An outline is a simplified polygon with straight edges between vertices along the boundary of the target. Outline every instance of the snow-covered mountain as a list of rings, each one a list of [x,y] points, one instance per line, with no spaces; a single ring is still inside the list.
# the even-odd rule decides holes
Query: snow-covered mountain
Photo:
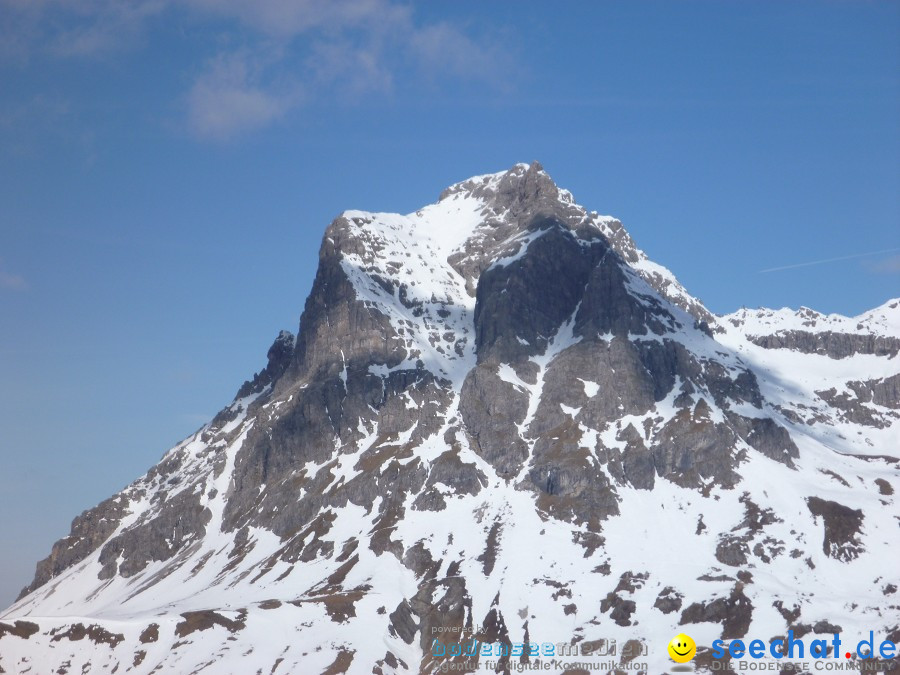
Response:
[[[900,300],[852,319],[808,310],[747,310],[716,317],[682,287],[671,272],[647,259],[617,220],[584,210],[535,163],[464,181],[443,191],[438,202],[408,215],[345,211],[325,231],[317,274],[295,337],[283,331],[268,352],[268,363],[217,416],[126,489],[75,519],[69,536],[56,543],[17,602],[0,615],[0,672],[355,673],[436,672],[459,643],[621,645],[616,658],[627,668],[626,642],[655,675],[670,667],[664,644],[682,630],[706,647],[715,639],[823,633],[900,636],[898,466],[900,417]],[[703,648],[694,667],[706,669]]]

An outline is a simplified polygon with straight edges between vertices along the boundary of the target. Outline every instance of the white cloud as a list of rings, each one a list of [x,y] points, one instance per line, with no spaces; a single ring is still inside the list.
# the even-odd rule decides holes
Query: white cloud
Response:
[[[26,60],[35,52],[43,52],[62,57],[92,57],[134,46],[148,20],[171,6],[171,0],[0,0],[0,57],[16,60]]]
[[[36,50],[63,58],[97,57],[120,49],[143,45],[151,36],[146,27],[162,15],[196,27],[214,25],[219,37],[220,55],[210,60],[186,91],[187,128],[200,139],[222,140],[269,125],[315,96],[357,100],[364,94],[387,93],[403,85],[415,85],[417,80],[442,81],[447,78],[488,84],[502,90],[507,88],[512,61],[507,51],[496,43],[474,36],[455,23],[424,21],[417,18],[411,5],[387,0],[0,0],[0,45],[0,58],[14,54],[23,62]]]
[[[321,41],[312,46],[312,53],[306,64],[312,73],[315,83],[321,87],[334,87],[344,98],[357,99],[362,95],[371,92],[386,93],[392,90],[394,85],[393,69],[388,64],[381,48],[375,44],[357,45],[348,40],[338,41]]]
[[[295,87],[278,90],[271,86],[267,89],[261,82],[260,67],[253,63],[253,58],[243,51],[238,53],[220,55],[209,63],[205,72],[195,81],[188,94],[188,125],[191,131],[201,138],[217,140],[226,140],[240,133],[253,130],[266,125],[280,118],[300,101],[299,89]]]
[[[493,81],[502,86],[512,81],[513,64],[509,53],[488,40],[477,40],[448,23],[443,22],[424,26],[414,32],[409,42],[418,66],[431,74],[448,74],[456,77]]]
[[[57,36],[52,49],[61,56],[91,56],[119,50],[123,48],[134,46],[147,21],[164,10],[168,4],[166,0],[141,0],[137,2],[124,2],[120,0],[95,0],[91,2],[74,3],[68,7],[82,5],[86,14],[85,21],[79,22],[67,30],[63,30]]]
[[[28,289],[28,284],[22,276],[14,274],[0,273],[0,287],[9,290],[19,291]]]
[[[234,19],[271,37],[292,38],[315,29],[338,31],[365,24],[371,27],[405,21],[409,14],[409,9],[384,0],[332,0],[327,2],[320,0],[256,0],[252,2],[245,0],[175,0],[196,10]]]
[[[900,255],[895,255],[878,261],[866,262],[866,267],[870,269],[870,271],[880,274],[900,274]]]
[[[28,286],[27,282],[21,275],[10,272],[6,270],[2,260],[0,260],[0,289],[12,291],[22,291],[27,290]]]

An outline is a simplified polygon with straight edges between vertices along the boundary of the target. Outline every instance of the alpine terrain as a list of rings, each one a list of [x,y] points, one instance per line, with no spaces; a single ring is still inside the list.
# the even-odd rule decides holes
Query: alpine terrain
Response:
[[[853,318],[784,309],[712,314],[665,268],[649,260],[617,220],[582,208],[537,163],[467,180],[445,189],[438,202],[406,215],[345,210],[324,232],[317,273],[296,335],[283,331],[272,344],[265,367],[242,386],[231,403],[130,486],[75,519],[69,535],[57,542],[15,604],[0,614],[0,673],[430,673],[455,666],[510,672],[541,660],[553,672],[573,672],[572,660],[529,656],[527,645],[555,645],[558,653],[604,653],[608,671],[662,673],[672,669],[665,645],[675,633],[689,633],[699,645],[693,669],[707,672],[713,639],[844,635],[854,645],[870,634],[900,643],[900,465],[900,299]],[[458,656],[473,640],[496,656]]]

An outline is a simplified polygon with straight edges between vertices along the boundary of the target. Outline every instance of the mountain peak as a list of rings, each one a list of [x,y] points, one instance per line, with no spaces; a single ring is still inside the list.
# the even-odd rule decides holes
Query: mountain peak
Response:
[[[534,161],[530,164],[518,163],[506,171],[476,176],[450,186],[441,193],[439,202],[455,197],[465,196],[475,198],[484,202],[487,208],[496,214],[505,213],[518,217],[544,212],[554,213],[560,210],[560,205],[570,206],[574,203],[570,192],[560,189],[538,161]]]
[[[899,333],[896,301],[861,319],[832,320],[812,313],[760,313],[758,334],[739,321],[704,326],[704,309],[666,269],[647,259],[618,221],[583,209],[536,162],[456,183],[437,202],[407,215],[346,210],[327,228],[297,336],[283,331],[268,350],[266,367],[243,386],[235,401],[128,488],[75,519],[70,535],[56,544],[0,627],[0,673],[26,665],[36,672],[113,670],[198,672],[214,661],[227,672],[436,672],[464,637],[487,646],[636,640],[653,650],[659,638],[685,629],[707,647],[716,636],[781,634],[836,620],[850,635],[887,634],[900,618],[889,596],[900,582],[878,565],[900,546],[895,520],[897,431],[900,427]],[[670,663],[663,650],[650,651],[644,672],[662,672]]]
[[[549,223],[562,227],[585,244],[602,237],[617,255],[660,294],[698,320],[712,326],[716,320],[699,300],[690,294],[667,268],[648,259],[618,219],[588,210],[576,202],[571,192],[558,186],[538,161],[519,163],[504,171],[474,176],[454,184],[442,191],[438,201],[407,215],[348,210],[332,223],[325,235],[322,252],[343,250],[371,269],[374,258],[392,251],[402,257],[408,241],[415,241],[431,256],[450,261],[452,266],[465,280],[467,293],[474,297],[477,280],[483,270],[496,261],[518,255],[533,239],[537,229],[546,228]]]

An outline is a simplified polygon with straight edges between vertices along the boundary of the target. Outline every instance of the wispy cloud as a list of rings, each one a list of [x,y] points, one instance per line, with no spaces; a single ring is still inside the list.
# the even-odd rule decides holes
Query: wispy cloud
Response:
[[[80,1],[67,4],[68,7],[80,8],[81,20],[76,22],[70,27],[59,32],[51,44],[51,49],[61,56],[96,56],[134,46],[142,35],[144,27],[148,20],[162,12],[167,6],[167,0],[142,0],[138,2],[123,2],[119,0],[107,0],[88,2]]]
[[[386,94],[393,91],[395,83],[394,69],[387,61],[382,47],[379,43],[359,44],[350,39],[343,39],[339,41],[327,40],[318,41],[312,45],[311,52],[306,64],[310,70],[313,84],[318,90],[331,89],[343,100],[356,101],[369,93]]]
[[[512,83],[515,70],[511,52],[492,39],[478,39],[462,31],[452,24],[444,22],[423,26],[410,36],[409,43],[412,54],[420,68],[428,75],[447,75],[496,83],[502,89]]]
[[[95,57],[135,45],[149,19],[159,14],[172,4],[172,0],[0,0],[0,57],[10,60],[26,61],[37,53],[62,57]]]
[[[871,271],[877,274],[886,274],[891,275],[896,274],[900,274],[900,255],[894,255],[878,261],[866,261],[866,267]]]
[[[283,85],[279,88],[262,82],[261,68],[247,52],[240,52],[219,55],[209,62],[206,69],[195,81],[188,94],[188,124],[191,131],[199,137],[214,140],[226,140],[238,134],[264,126],[280,118],[301,100],[299,88]]]
[[[900,247],[868,252],[835,257],[785,265],[759,270],[759,273],[767,273],[800,268],[813,266],[835,262],[861,258],[900,251]]]
[[[479,36],[468,27],[445,21],[426,21],[416,16],[413,6],[393,0],[254,0],[0,0],[0,59],[27,61],[34,52],[59,58],[101,57],[117,50],[139,47],[154,36],[148,29],[161,14],[173,13],[191,26],[213,25],[220,36],[216,53],[200,55],[198,62],[188,66],[196,72],[185,93],[185,126],[197,139],[220,141],[270,125],[306,103],[328,97],[353,101],[369,94],[388,94],[401,84],[416,80],[438,82],[449,79],[507,89],[513,71],[511,53],[494,37]]]
[[[28,285],[24,277],[18,274],[8,271],[2,260],[0,260],[0,289],[8,291],[22,291],[27,290]]]
[[[361,26],[371,30],[380,31],[387,27],[408,21],[412,11],[407,7],[388,0],[334,0],[328,3],[317,0],[257,0],[250,2],[243,0],[169,0],[174,4],[186,6],[199,12],[237,20],[243,24],[271,37],[289,39],[314,30],[326,29],[340,31]]]
[[[325,3],[314,0],[265,0],[251,4],[238,0],[186,0],[192,6],[227,17],[252,34],[244,41],[239,53],[216,57],[228,66],[217,65],[213,72],[201,75],[192,87],[190,98],[190,128],[199,138],[219,140],[270,124],[306,103],[328,97],[355,102],[371,94],[386,95],[410,80],[432,81],[447,78],[465,82],[492,83],[505,90],[510,79],[500,75],[514,71],[510,55],[497,41],[477,38],[453,23],[418,21],[411,7],[386,0],[347,0]],[[243,59],[256,64],[252,69],[239,65]]]
[[[39,93],[21,101],[0,101],[0,146],[9,156],[24,157],[34,157],[48,152],[48,140],[52,140],[57,151],[62,147],[76,151],[83,159],[85,168],[89,166],[97,159],[96,135],[85,120],[81,110],[67,98]]]
[[[39,121],[43,127],[49,128],[58,125],[62,119],[70,115],[70,106],[68,102],[62,99],[38,94],[26,100],[7,105],[0,109],[0,129],[8,129],[16,127],[26,120]]]

